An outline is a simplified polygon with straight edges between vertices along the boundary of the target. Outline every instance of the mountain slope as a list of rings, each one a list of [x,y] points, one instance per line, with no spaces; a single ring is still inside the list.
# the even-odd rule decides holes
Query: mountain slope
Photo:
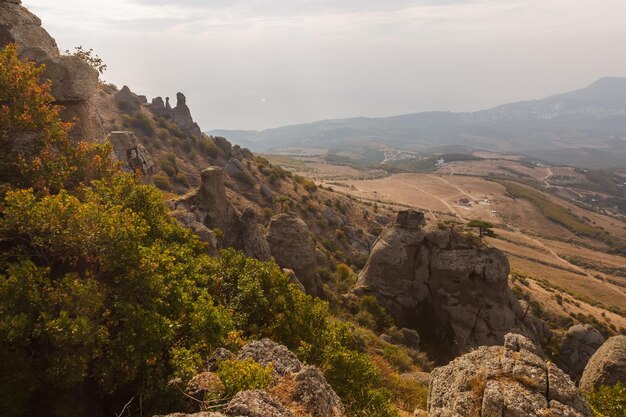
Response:
[[[461,145],[494,151],[520,153],[556,164],[565,164],[583,167],[613,167],[626,165],[626,101],[626,78],[605,77],[584,88],[570,92],[551,96],[543,99],[506,104],[490,109],[467,113],[437,112],[428,112],[381,118],[356,118],[320,121],[307,124],[287,126],[261,131],[231,131],[217,130],[210,133],[226,136],[235,141],[246,141],[254,150],[271,152],[288,148],[308,148],[343,149],[393,147],[406,150],[427,152],[430,147],[445,145]]]

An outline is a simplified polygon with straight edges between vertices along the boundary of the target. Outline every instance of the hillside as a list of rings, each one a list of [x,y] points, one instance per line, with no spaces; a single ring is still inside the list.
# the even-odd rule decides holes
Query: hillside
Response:
[[[626,159],[626,131],[624,127],[626,119],[626,78],[605,77],[582,89],[537,100],[507,104],[490,109],[469,113],[429,112],[382,118],[360,118],[320,121],[308,124],[289,126],[261,131],[213,131],[212,134],[227,136],[235,141],[244,141],[255,150],[262,151],[299,153],[302,149],[351,150],[361,153],[365,149],[377,149],[392,148],[424,153],[432,152],[431,148],[446,145],[462,145],[473,149],[522,154],[548,163],[589,168],[613,168],[623,166]]]
[[[156,416],[176,412],[172,417],[370,417],[475,415],[482,406],[491,411],[482,415],[592,417],[592,405],[609,408],[595,397],[607,389],[620,394],[621,386],[596,382],[621,380],[618,371],[585,368],[620,353],[624,339],[623,282],[623,239],[626,235],[618,210],[584,208],[565,200],[551,200],[535,183],[551,185],[553,171],[545,175],[525,165],[484,166],[484,157],[467,157],[439,167],[440,173],[388,176],[386,172],[286,159],[271,161],[222,137],[202,134],[182,92],[175,99],[152,98],[100,81],[101,61],[91,52],[64,55],[38,19],[16,0],[0,0],[0,141],[4,151],[0,160],[0,416]],[[615,192],[613,177],[597,176],[589,192]],[[476,168],[499,171],[488,178],[442,171]],[[545,277],[529,271],[538,264],[569,274]],[[496,212],[474,200],[476,191],[489,194]],[[327,170],[334,179],[316,178],[298,168]],[[454,206],[454,200],[466,196],[471,208]],[[573,169],[560,177],[590,178]],[[575,385],[579,379],[591,387],[582,393]]]

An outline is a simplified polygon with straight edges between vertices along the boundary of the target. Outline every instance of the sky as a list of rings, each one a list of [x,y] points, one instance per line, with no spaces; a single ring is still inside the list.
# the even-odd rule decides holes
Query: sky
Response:
[[[109,67],[103,79],[149,97],[174,97],[179,90],[185,94],[193,115],[203,129],[260,129],[327,119],[361,116],[377,117],[432,110],[473,111],[515,101],[538,98],[580,88],[604,76],[626,76],[626,0],[216,0],[23,0],[23,4],[40,17],[63,51],[79,45],[94,49]]]

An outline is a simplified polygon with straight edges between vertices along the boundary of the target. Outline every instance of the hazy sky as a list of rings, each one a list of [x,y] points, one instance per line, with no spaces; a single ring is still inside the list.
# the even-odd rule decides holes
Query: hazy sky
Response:
[[[393,115],[428,110],[476,110],[511,101],[535,98],[584,86],[605,75],[626,76],[626,0],[616,0],[220,0],[23,0],[24,5],[40,16],[63,50],[79,45],[94,49],[110,67],[103,79],[121,86],[125,84],[139,94],[175,97],[177,90],[185,93],[194,116],[204,130],[219,128],[263,128],[328,118]]]

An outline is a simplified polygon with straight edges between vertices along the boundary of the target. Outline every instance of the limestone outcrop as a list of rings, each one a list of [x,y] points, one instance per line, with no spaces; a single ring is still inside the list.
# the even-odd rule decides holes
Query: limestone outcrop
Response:
[[[288,268],[294,271],[298,279],[304,286],[308,294],[316,295],[320,295],[321,291],[321,280],[316,271],[317,261],[315,244],[310,235],[307,225],[299,218],[291,214],[282,213],[273,217],[270,222],[268,229],[267,239],[272,255],[278,264],[283,268]]]
[[[603,385],[611,386],[619,382],[626,385],[626,336],[620,335],[609,338],[593,355],[586,366],[581,377],[579,384],[581,391],[588,391],[596,389]]]
[[[467,417],[479,415],[483,417],[533,417],[537,416],[552,417],[591,417],[592,413],[584,400],[569,377],[552,363],[546,361],[523,347],[533,345],[530,340],[519,343],[519,351],[501,346],[483,346],[454,360],[445,366],[437,368],[432,372],[428,400],[428,417]],[[515,338],[519,341],[523,336],[519,335]]]
[[[585,325],[577,324],[569,328],[562,341],[559,350],[559,366],[576,382],[578,382],[587,364],[592,356],[605,341],[604,336],[592,326],[588,324]]]
[[[90,140],[103,138],[104,134],[97,111],[92,99],[98,85],[98,71],[90,66],[87,62],[75,56],[69,55],[61,55],[55,41],[41,25],[41,20],[22,6],[20,1],[0,0],[0,48],[12,42],[16,45],[21,59],[33,61],[40,65],[45,65],[45,69],[42,75],[43,80],[52,80],[51,91],[58,104],[64,106],[61,113],[63,120],[75,122],[70,134],[74,138]]]
[[[202,138],[202,132],[198,124],[194,122],[189,108],[186,103],[186,98],[184,94],[179,92],[177,95],[177,104],[173,109],[169,103],[169,97],[166,97],[165,103],[161,97],[154,98],[148,108],[156,115],[170,120],[186,134],[195,138]]]
[[[212,230],[216,228],[223,232],[223,237],[220,243],[222,247],[232,247],[244,251],[247,255],[263,261],[269,261],[271,257],[270,249],[257,222],[256,215],[253,210],[245,210],[242,214],[231,204],[226,195],[224,180],[224,174],[222,168],[213,166],[203,170],[201,174],[201,184],[199,188],[172,203],[174,211],[185,211],[193,214],[195,222],[199,223]]]
[[[139,111],[143,103],[139,96],[131,91],[128,86],[123,86],[123,88],[114,95],[114,100],[119,109],[125,112],[129,113],[133,113]]]
[[[130,172],[140,172],[143,176],[155,174],[155,165],[149,153],[142,144],[140,144],[134,133],[129,131],[114,131],[109,134],[108,137],[116,157],[123,165],[123,170]]]
[[[420,336],[422,349],[426,350],[438,363],[444,363],[472,348],[485,345],[502,345],[505,335],[510,332],[522,333],[536,342],[543,326],[522,308],[508,286],[509,263],[503,253],[469,237],[446,230],[429,231],[423,228],[424,222],[423,214],[412,211],[399,212],[395,222],[384,230],[375,243],[366,266],[360,274],[354,291],[356,295],[373,294],[401,326],[416,329]]]
[[[250,359],[265,366],[272,365],[276,375],[267,390],[251,390],[238,392],[225,406],[221,413],[172,414],[166,417],[314,417],[341,417],[345,416],[344,407],[340,399],[325,379],[321,371],[313,366],[305,366],[287,348],[268,339],[258,341],[253,341],[243,347],[236,356],[226,349],[218,349],[209,361],[210,368],[193,377],[187,387],[187,394],[195,397],[194,393],[200,393],[218,389],[221,385],[219,378],[213,371],[217,370],[221,360],[232,359],[244,360]]]

